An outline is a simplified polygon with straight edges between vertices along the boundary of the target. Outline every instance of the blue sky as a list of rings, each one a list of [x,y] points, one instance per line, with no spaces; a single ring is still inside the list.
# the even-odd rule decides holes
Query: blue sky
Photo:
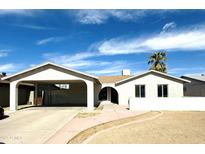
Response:
[[[59,64],[95,75],[120,75],[122,69],[131,69],[132,74],[136,74],[148,70],[149,67],[147,63],[149,56],[156,51],[168,51],[168,73],[179,76],[186,74],[198,74],[205,73],[205,10],[0,10],[0,72],[6,72],[11,75],[16,72],[47,61],[51,61]]]

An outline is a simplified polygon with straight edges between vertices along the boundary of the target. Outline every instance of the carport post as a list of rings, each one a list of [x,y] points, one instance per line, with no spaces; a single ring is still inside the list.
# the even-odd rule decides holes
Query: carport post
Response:
[[[94,110],[94,86],[93,81],[86,81],[87,87],[87,109],[90,111]]]
[[[37,90],[38,86],[36,82],[35,84],[35,88],[34,95],[34,105],[37,106],[37,94],[38,88]]]
[[[10,111],[16,111],[17,110],[18,100],[18,90],[17,83],[19,82],[14,81],[12,82],[10,82]]]

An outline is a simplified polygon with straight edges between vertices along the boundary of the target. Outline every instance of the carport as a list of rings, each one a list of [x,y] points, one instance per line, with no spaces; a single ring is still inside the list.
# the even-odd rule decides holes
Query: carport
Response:
[[[72,80],[68,81],[48,81],[50,82],[41,81],[37,83],[36,82],[37,90],[37,100],[35,105],[38,106],[87,106],[87,86],[85,82],[84,81],[76,80],[70,81]]]
[[[10,110],[14,111],[17,110],[18,100],[18,87],[20,83],[25,83],[34,84],[35,88],[34,97],[34,105],[53,105],[57,106],[60,105],[64,105],[87,106],[88,110],[93,110],[95,102],[94,93],[94,86],[99,82],[97,77],[71,69],[63,66],[48,62],[41,65],[36,66],[32,68],[15,74],[2,79],[10,81]]]

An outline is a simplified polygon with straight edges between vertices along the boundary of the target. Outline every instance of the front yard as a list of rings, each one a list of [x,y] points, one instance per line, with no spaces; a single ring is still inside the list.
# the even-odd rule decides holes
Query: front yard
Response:
[[[142,121],[137,120],[136,122],[122,126],[113,127],[113,128],[106,131],[99,132],[96,134],[88,138],[86,142],[83,143],[94,143],[98,144],[99,143],[103,144],[118,143],[123,143],[134,144],[132,143],[141,144],[154,144],[152,143],[166,144],[173,143],[171,144],[184,143],[205,143],[205,112],[191,112],[185,111],[187,112],[174,111],[176,112],[163,111],[163,114],[153,119]]]

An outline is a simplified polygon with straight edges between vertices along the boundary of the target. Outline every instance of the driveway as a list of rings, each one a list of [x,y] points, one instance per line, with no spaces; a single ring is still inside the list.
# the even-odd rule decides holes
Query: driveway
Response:
[[[7,118],[0,120],[0,142],[7,143],[30,143],[28,144],[36,143],[40,144],[45,142],[67,123],[80,111],[84,109],[83,107],[33,107],[29,108],[17,111],[18,112],[9,113]]]
[[[185,112],[175,111],[177,112],[172,111],[168,112],[169,111],[164,111],[157,117],[152,119],[146,120],[139,120],[133,123],[110,129],[106,131],[99,132],[99,133],[92,136],[88,139],[86,143],[99,144],[109,144],[111,143],[120,144],[124,143],[129,144],[151,144],[155,143],[160,144],[178,144],[182,143],[185,144],[196,143],[205,144],[205,112]]]

